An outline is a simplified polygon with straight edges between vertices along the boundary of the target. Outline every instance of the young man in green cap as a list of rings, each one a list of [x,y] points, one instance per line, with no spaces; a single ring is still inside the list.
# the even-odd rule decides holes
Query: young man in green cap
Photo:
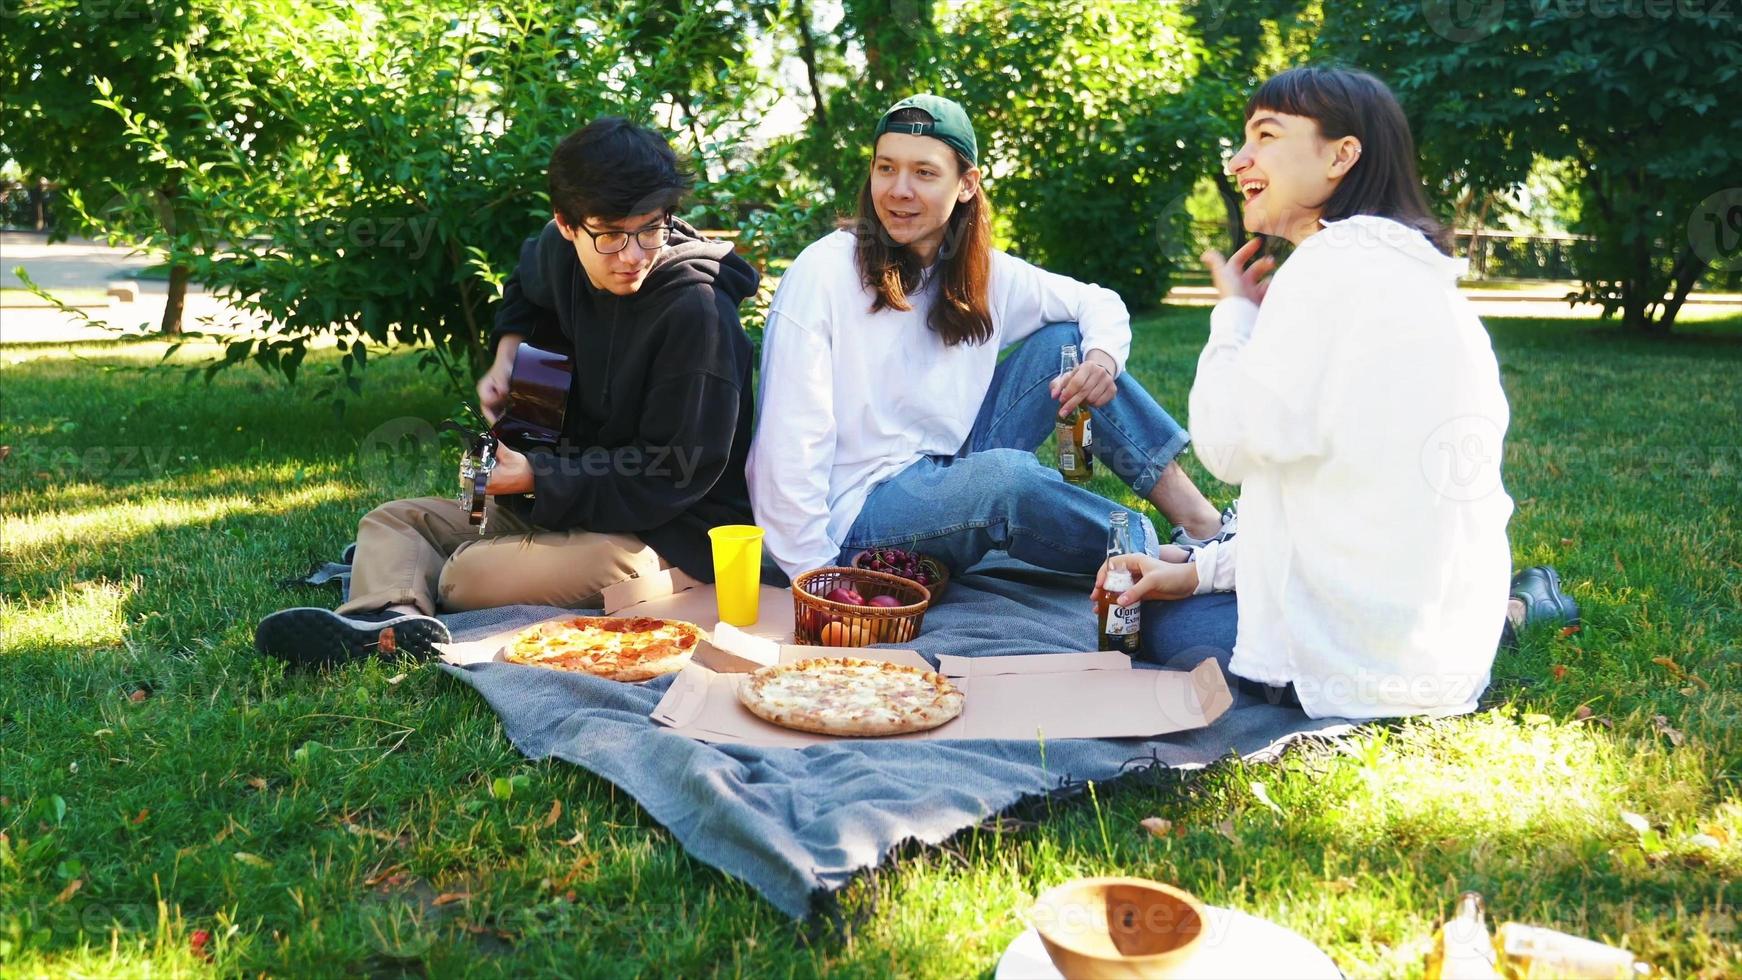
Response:
[[[1123,369],[1130,344],[1129,313],[1115,292],[1045,271],[994,249],[972,125],[960,105],[935,95],[915,95],[891,106],[873,132],[874,154],[853,221],[805,250],[785,274],[768,314],[763,354],[760,409],[748,467],[752,503],[769,555],[789,575],[841,562],[857,550],[885,546],[916,548],[961,571],[996,549],[1042,567],[1091,574],[1103,563],[1113,502],[1062,479],[1033,454],[1059,420],[1085,405],[1090,409],[1095,457],[1195,539],[1224,535],[1223,518],[1174,462],[1189,436]],[[1185,550],[1162,545],[1146,517],[1129,519],[1139,550],[1184,561]],[[1069,345],[1086,351],[1081,366],[1061,376],[1061,351]]]

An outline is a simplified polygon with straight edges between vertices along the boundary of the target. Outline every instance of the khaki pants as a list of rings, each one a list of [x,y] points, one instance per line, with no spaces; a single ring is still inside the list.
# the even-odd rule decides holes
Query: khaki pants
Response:
[[[486,535],[480,536],[452,497],[427,497],[392,501],[373,510],[360,521],[352,571],[350,598],[337,609],[341,613],[375,611],[394,604],[408,604],[429,615],[522,603],[572,607],[595,605],[604,587],[667,567],[658,554],[633,535],[539,529],[490,500]]]

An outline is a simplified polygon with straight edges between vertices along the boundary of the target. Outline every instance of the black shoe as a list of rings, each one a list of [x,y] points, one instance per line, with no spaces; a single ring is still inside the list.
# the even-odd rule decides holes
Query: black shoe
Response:
[[[1579,625],[1580,621],[1580,610],[1576,601],[1562,590],[1556,570],[1550,566],[1533,566],[1518,573],[1512,580],[1509,596],[1520,600],[1526,609],[1522,626],[1527,627],[1540,622],[1563,622],[1569,626]],[[1502,646],[1509,648],[1516,647],[1517,630],[1508,616],[1502,635]]]
[[[258,651],[299,667],[324,667],[379,656],[390,658],[402,655],[421,660],[433,659],[440,655],[434,644],[452,642],[447,627],[434,617],[383,611],[345,615],[321,608],[303,607],[283,610],[265,617],[257,626],[255,644]]]

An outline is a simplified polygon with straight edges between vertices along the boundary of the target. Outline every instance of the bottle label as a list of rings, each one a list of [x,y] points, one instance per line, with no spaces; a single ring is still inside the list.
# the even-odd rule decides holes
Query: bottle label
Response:
[[[1129,606],[1121,606],[1109,602],[1105,632],[1109,635],[1118,636],[1128,636],[1137,634],[1140,629],[1140,604],[1134,603]]]
[[[1081,442],[1083,447],[1086,451],[1092,448],[1093,443],[1092,430],[1092,422],[1089,418],[1085,418],[1083,422],[1083,434]]]

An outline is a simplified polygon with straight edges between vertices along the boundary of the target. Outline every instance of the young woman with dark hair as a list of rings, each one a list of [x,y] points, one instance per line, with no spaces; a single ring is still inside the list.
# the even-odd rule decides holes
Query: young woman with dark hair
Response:
[[[973,129],[960,105],[925,94],[900,101],[882,117],[874,133],[874,157],[852,223],[806,248],[785,274],[768,313],[757,427],[748,468],[752,502],[770,557],[790,576],[843,561],[855,550],[884,546],[916,547],[960,571],[994,550],[1046,568],[1092,573],[1105,556],[1111,501],[1063,480],[1033,454],[1062,416],[1089,405],[1097,458],[1190,535],[1207,538],[1221,532],[1222,517],[1173,461],[1189,437],[1123,369],[1130,342],[1129,315],[1116,293],[1042,270],[993,248]],[[1162,543],[1141,514],[1129,519],[1144,550],[1184,560],[1184,550]],[[1060,377],[1060,353],[1067,344],[1086,350],[1083,365]]]
[[[1530,619],[1578,617],[1552,568],[1530,568],[1508,584],[1510,560],[1506,526],[1514,507],[1501,482],[1500,463],[1509,414],[1489,336],[1456,286],[1465,264],[1439,251],[1446,237],[1425,203],[1406,117],[1386,86],[1366,72],[1300,67],[1269,79],[1248,102],[1244,144],[1227,164],[1243,195],[1245,230],[1290,241],[1295,250],[1271,279],[1273,259],[1257,258],[1258,238],[1227,259],[1211,251],[1203,256],[1221,295],[1188,403],[1199,457],[1211,474],[1241,487],[1239,537],[1207,546],[1181,566],[1137,558],[1113,560],[1141,577],[1119,602],[1155,599],[1143,616],[1145,655],[1163,662],[1215,654],[1242,683],[1274,699],[1295,698],[1310,715],[1354,717],[1457,714],[1475,708],[1503,633]]]

